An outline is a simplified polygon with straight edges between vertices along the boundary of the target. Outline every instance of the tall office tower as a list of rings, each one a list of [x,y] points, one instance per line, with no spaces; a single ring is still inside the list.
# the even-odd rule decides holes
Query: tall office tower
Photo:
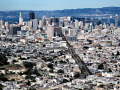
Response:
[[[75,30],[73,29],[69,29],[69,36],[75,36]]]
[[[19,23],[19,25],[23,25],[23,19],[20,11]]]
[[[106,23],[104,23],[103,26],[104,29],[108,28],[107,27]]]
[[[28,29],[31,30],[33,26],[33,21],[31,20],[29,21],[28,22]]]
[[[55,36],[60,37],[62,36],[62,28],[60,27],[54,27],[54,36],[57,37]]]
[[[84,29],[87,30],[88,30],[89,24],[87,23],[85,23],[85,25]]]
[[[79,23],[80,29],[83,29],[83,22],[81,20]]]
[[[118,21],[119,17],[117,13],[115,16],[115,27],[118,27]]]
[[[69,23],[67,19],[65,19],[64,22],[64,27],[68,27]]]
[[[48,27],[47,25],[47,30],[46,31],[47,37],[48,39],[52,39],[53,36],[54,38],[54,26],[50,25]]]
[[[57,23],[57,18],[55,17],[50,18],[53,20],[51,21]]]
[[[3,20],[1,18],[0,22],[0,26],[3,26]]]
[[[62,32],[66,37],[69,33],[69,28],[67,27],[62,27]]]
[[[37,19],[34,19],[33,22],[33,30],[36,31],[38,26],[38,22]]]
[[[8,22],[5,22],[5,28],[7,31],[9,26]]]
[[[63,20],[67,18],[65,17],[60,17],[59,20]]]
[[[70,27],[73,28],[74,28],[74,25],[72,21],[70,21]]]
[[[39,20],[38,28],[40,28],[38,29],[42,28],[42,22],[43,21]]]
[[[112,24],[111,22],[110,27],[113,28],[114,26],[113,22]]]
[[[53,26],[57,26],[58,21],[56,17],[52,17],[51,20],[52,18],[52,24]]]
[[[108,17],[107,20],[108,25],[110,25],[110,17]]]
[[[17,35],[19,30],[20,31],[21,31],[21,27],[19,26],[10,26],[9,33],[9,35]]]
[[[75,28],[78,29],[79,29],[79,21],[75,19]]]
[[[84,20],[85,24],[87,23],[87,18],[86,16]]]
[[[53,37],[61,37],[62,35],[62,28],[60,27],[56,27],[52,25],[48,25],[50,26],[47,26],[47,31],[46,29],[47,37],[49,40],[52,40]]]
[[[35,15],[34,12],[30,12],[29,16],[29,20],[34,19],[35,19]]]
[[[69,15],[67,18],[68,21],[71,21],[71,17]]]
[[[49,25],[52,25],[52,19],[50,18],[47,19]]]
[[[46,18],[47,17],[43,16],[42,21],[42,27],[45,26],[46,26]]]
[[[61,27],[65,27],[64,26],[63,20],[60,20],[59,22],[59,26]]]
[[[90,23],[90,32],[92,32],[93,28],[92,23]]]

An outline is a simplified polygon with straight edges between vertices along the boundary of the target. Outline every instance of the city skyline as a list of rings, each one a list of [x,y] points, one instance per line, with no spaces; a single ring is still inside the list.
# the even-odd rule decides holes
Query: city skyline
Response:
[[[100,1],[96,0],[64,0],[66,1],[60,0],[55,1],[57,0],[33,0],[35,1],[31,0],[24,0],[26,1],[22,0],[17,1],[15,0],[1,0],[0,7],[0,11],[4,11],[19,10],[55,10],[70,9],[85,8],[95,8],[108,7],[112,6],[119,7],[120,5],[120,1],[118,0],[104,0],[106,1],[102,0],[98,0]]]
[[[94,0],[34,0],[17,0],[19,1],[11,0],[1,0],[0,7],[0,90],[120,90],[120,1],[116,0],[98,0],[100,1]]]

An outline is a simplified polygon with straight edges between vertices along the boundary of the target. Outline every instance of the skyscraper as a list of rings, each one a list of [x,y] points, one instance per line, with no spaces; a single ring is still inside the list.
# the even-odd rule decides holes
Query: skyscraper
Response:
[[[52,17],[51,20],[52,18],[52,25],[57,26],[58,21],[56,17]]]
[[[19,23],[19,25],[23,25],[23,19],[20,11]]]
[[[90,23],[90,32],[92,32],[93,26],[92,28],[92,23]]]
[[[9,26],[8,22],[5,22],[5,28],[7,31]]]
[[[9,35],[17,35],[19,30],[20,31],[21,31],[21,27],[19,26],[10,26],[9,33]]]
[[[38,28],[40,28],[38,29],[42,28],[42,20],[39,20]]]
[[[54,26],[50,25],[48,26],[47,27],[47,31],[46,29],[47,37],[48,39],[52,39],[53,36],[54,38]]]
[[[69,29],[69,36],[75,36],[75,30],[73,29]]]
[[[47,19],[49,25],[52,25],[52,19],[50,18]]]
[[[110,17],[108,17],[107,22],[109,26],[110,24]]]
[[[83,21],[80,21],[79,23],[80,29],[83,29]]]
[[[78,29],[79,27],[79,22],[76,18],[75,20],[75,28]]]
[[[46,29],[47,37],[47,38],[51,40],[53,37],[61,37],[62,35],[62,29],[61,31],[62,28],[61,27],[57,27],[52,25],[48,25],[50,26],[47,26],[47,31]]]
[[[61,36],[62,30],[62,28],[60,27],[56,27],[55,25],[54,30],[54,36],[57,37],[61,37],[62,35]]]
[[[87,30],[88,30],[89,24],[87,23],[85,23],[85,25],[84,29]]]
[[[115,16],[115,27],[118,27],[118,21],[119,17],[117,13]]]
[[[45,26],[46,26],[46,18],[47,17],[43,16],[42,21],[42,27]]]
[[[34,12],[30,12],[29,16],[29,20],[34,19],[35,19],[35,15]]]
[[[3,26],[3,20],[0,20],[0,26]]]
[[[36,31],[38,27],[38,23],[37,19],[34,19],[33,22],[33,30]]]

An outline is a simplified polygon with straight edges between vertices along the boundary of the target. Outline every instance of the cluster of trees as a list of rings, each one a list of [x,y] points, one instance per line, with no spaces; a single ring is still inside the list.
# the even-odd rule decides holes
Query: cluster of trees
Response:
[[[0,75],[0,81],[9,81],[4,75]]]
[[[0,66],[6,65],[10,64],[6,61],[8,61],[8,59],[5,54],[0,53]]]
[[[35,67],[36,65],[36,64],[31,62],[23,62],[23,65],[28,69],[32,69],[34,65]]]
[[[4,90],[2,88],[4,87],[2,86],[4,85],[0,84],[0,90]]]
[[[104,69],[104,63],[102,63],[98,65],[98,69]]]
[[[64,72],[64,70],[59,69],[58,72],[59,74],[63,74]]]
[[[78,72],[77,72],[74,74],[74,78],[78,78],[82,75]]]
[[[53,69],[53,66],[55,66],[51,63],[50,62],[47,66],[48,68]]]
[[[28,75],[37,74],[35,75],[40,76],[40,74],[36,68],[34,70],[32,69],[27,69],[24,73],[24,74]]]
[[[33,81],[31,82],[36,82],[35,77],[31,76],[34,74],[38,76],[42,76],[41,75],[38,71],[37,68],[35,68],[33,69],[34,66],[36,66],[36,63],[28,62],[23,62],[23,64],[27,69],[24,73],[20,73],[22,76],[22,74],[26,74],[26,76],[27,74],[26,79],[30,80],[29,79]],[[31,84],[29,80],[26,84],[30,86]]]
[[[22,74],[26,74],[26,79],[31,80],[33,81],[31,82],[36,82],[35,77],[31,75],[34,74],[38,76],[42,76],[41,75],[36,68],[34,69],[28,69]],[[29,80],[27,84],[28,85],[30,85]]]
[[[68,62],[61,60],[60,63],[62,64],[66,64]]]
[[[116,54],[112,53],[113,58],[117,58],[120,54],[120,52],[118,50]]]
[[[54,60],[51,58],[42,57],[42,59],[46,62],[50,61],[51,62]]]
[[[70,82],[66,79],[63,79],[63,82],[61,83],[65,83]]]
[[[104,69],[104,65],[105,63],[105,62],[98,65],[98,69]]]

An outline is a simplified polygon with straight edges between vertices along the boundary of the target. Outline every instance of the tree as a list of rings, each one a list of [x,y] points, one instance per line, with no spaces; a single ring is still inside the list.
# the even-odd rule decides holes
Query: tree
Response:
[[[52,58],[48,58],[48,61],[53,61],[53,59]]]
[[[80,73],[78,72],[77,71],[74,75],[75,78],[79,78],[80,77]]]
[[[23,64],[26,68],[30,69],[34,68],[32,67],[37,65],[36,64],[31,62],[23,62]]]
[[[18,61],[14,60],[12,62],[13,64],[17,62]]]
[[[43,56],[42,59],[42,60],[47,61],[47,58]]]
[[[38,71],[36,67],[33,71],[33,74],[36,74],[37,76],[41,76],[41,75]]]
[[[84,46],[83,49],[85,49],[85,50],[90,48],[88,46]]]
[[[32,77],[34,76],[28,75],[27,74],[26,79],[29,79],[34,80],[36,78]]]
[[[109,67],[108,72],[112,72],[111,67],[110,69]]]
[[[35,67],[34,71],[33,69],[27,69],[23,74],[25,74],[29,76],[33,75],[31,74],[36,74],[37,76],[41,76],[41,75]],[[19,73],[21,74],[23,73]]]
[[[53,69],[50,69],[49,72],[52,73],[54,72]]]
[[[46,47],[45,43],[43,46],[44,47]]]
[[[0,75],[0,81],[8,81],[8,79],[2,75]]]
[[[120,54],[118,50],[116,56],[119,56]]]
[[[63,83],[69,82],[67,79],[63,79]]]
[[[37,90],[35,88],[31,88],[28,90]]]
[[[116,56],[115,55],[112,51],[112,56]]]
[[[98,69],[104,69],[104,63],[100,63],[102,64],[98,65]]]
[[[26,83],[29,87],[31,84],[31,82],[29,81]]]
[[[60,70],[62,69],[58,70],[58,73],[64,73],[64,70]]]
[[[28,69],[23,73],[27,75],[32,75],[33,74],[31,69]]]
[[[47,66],[48,68],[53,69],[53,64],[51,63],[50,62]]]
[[[6,62],[8,61],[8,59],[5,54],[0,53],[0,66],[6,65],[10,63]]]
[[[62,64],[66,64],[68,62],[61,60],[60,63]]]
[[[4,90],[2,88],[4,87],[2,86],[4,85],[0,84],[0,90]]]

